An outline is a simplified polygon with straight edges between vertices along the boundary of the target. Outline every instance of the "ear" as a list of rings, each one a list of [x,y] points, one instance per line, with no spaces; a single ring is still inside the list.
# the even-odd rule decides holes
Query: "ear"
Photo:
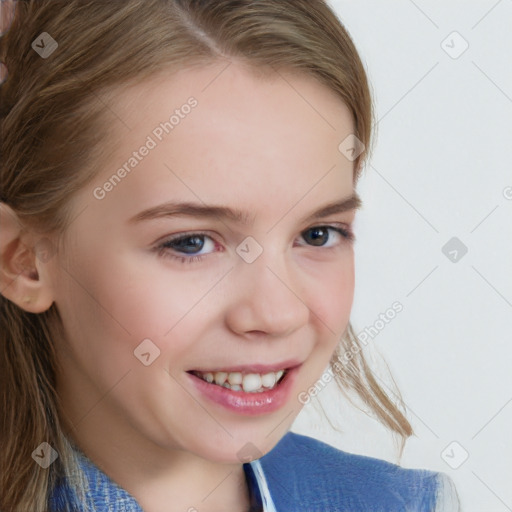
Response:
[[[49,238],[25,230],[14,210],[4,203],[0,203],[0,294],[28,312],[41,313],[49,309],[53,302],[53,293],[47,263],[55,253],[54,246]]]

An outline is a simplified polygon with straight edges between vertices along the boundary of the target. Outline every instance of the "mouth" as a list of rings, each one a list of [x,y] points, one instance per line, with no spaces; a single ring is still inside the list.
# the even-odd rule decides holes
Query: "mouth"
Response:
[[[274,412],[283,407],[290,399],[302,362],[296,361],[288,361],[270,365],[253,365],[235,366],[227,368],[204,368],[191,370],[186,372],[190,377],[190,382],[202,398],[221,406],[237,414],[249,416],[267,414]]]
[[[249,372],[235,371],[210,371],[204,372],[193,370],[188,372],[208,383],[229,389],[236,392],[253,393],[260,393],[271,390],[278,386],[288,373],[289,368],[279,369],[280,370],[262,373],[253,371]]]

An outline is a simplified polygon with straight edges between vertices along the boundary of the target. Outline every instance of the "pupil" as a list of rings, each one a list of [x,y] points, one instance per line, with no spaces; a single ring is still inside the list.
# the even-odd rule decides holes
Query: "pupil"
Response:
[[[310,239],[311,240],[313,245],[317,245],[320,246],[327,242],[327,230],[323,228],[315,228],[307,232],[312,235]]]
[[[179,240],[175,243],[176,247],[185,252],[190,253],[201,250],[204,244],[204,240],[199,236],[191,236]]]

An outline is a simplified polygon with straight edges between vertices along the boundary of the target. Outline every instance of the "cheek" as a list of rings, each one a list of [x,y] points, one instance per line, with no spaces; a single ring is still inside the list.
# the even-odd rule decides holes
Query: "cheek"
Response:
[[[144,339],[150,339],[162,352],[172,350],[173,359],[179,359],[181,353],[187,350],[194,327],[199,328],[199,323],[191,325],[189,320],[205,308],[200,302],[218,278],[215,276],[185,272],[171,272],[165,264],[157,262],[155,254],[144,254],[142,258],[124,257],[118,253],[114,261],[110,255],[111,264],[98,263],[110,261],[108,256],[115,252],[106,247],[99,253],[73,258],[73,265],[65,272],[59,285],[57,305],[62,317],[68,341],[81,356],[87,360],[89,365],[102,364],[101,361],[111,361],[107,364],[125,368],[139,363],[135,358],[133,352]],[[189,329],[189,336],[175,337],[185,324]]]
[[[120,263],[115,271],[108,274],[109,285],[102,287],[102,295],[104,302],[110,304],[112,315],[119,319],[135,339],[151,338],[160,342],[159,346],[163,350],[171,346],[174,353],[185,347],[187,341],[179,342],[173,335],[186,324],[191,331],[200,327],[197,316],[202,313],[211,300],[207,295],[220,277],[211,273],[189,272],[180,272],[156,261],[157,256],[150,255],[138,264],[132,262]]]
[[[334,265],[322,273],[315,286],[309,285],[309,304],[312,311],[311,321],[316,323],[316,330],[319,334],[315,339],[315,343],[308,362],[304,368],[301,379],[297,385],[297,394],[299,403],[304,404],[301,400],[299,393],[306,392],[312,388],[322,376],[322,373],[326,368],[349,322],[353,299],[355,278],[354,273],[353,259],[349,258],[341,264]]]
[[[335,265],[325,268],[315,285],[310,285],[308,294],[311,307],[313,320],[316,319],[319,323],[319,329],[324,332],[326,337],[332,337],[333,343],[335,345],[344,331],[349,321],[353,301],[355,280],[355,276],[353,260],[352,254],[341,264]]]

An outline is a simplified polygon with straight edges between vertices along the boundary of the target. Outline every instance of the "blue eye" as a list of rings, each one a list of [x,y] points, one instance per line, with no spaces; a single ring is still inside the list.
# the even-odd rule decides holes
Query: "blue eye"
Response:
[[[199,234],[195,234],[190,236],[179,238],[172,241],[172,243],[166,242],[165,246],[169,245],[175,249],[183,252],[189,254],[195,254],[195,251],[199,250],[200,251],[204,248],[205,244],[204,235]]]
[[[178,260],[183,263],[190,263],[202,260],[205,254],[199,254],[203,249],[209,245],[214,251],[215,247],[215,243],[212,238],[204,233],[197,232],[189,234],[176,236],[165,241],[157,247],[159,254],[163,256],[168,256]],[[182,254],[188,254],[192,256],[179,256],[169,253],[169,249]],[[209,240],[210,244],[206,243],[205,239]]]
[[[183,263],[192,263],[201,261],[206,256],[211,253],[216,252],[216,244],[212,237],[202,232],[195,232],[193,233],[181,234],[170,238],[158,245],[156,249],[159,255],[165,257],[169,257]],[[351,230],[335,226],[316,226],[306,230],[301,233],[302,238],[306,241],[307,246],[329,249],[341,245],[344,241],[350,243],[355,242],[355,237]],[[341,243],[337,238],[332,236],[332,232],[336,233],[338,237],[342,238]]]

